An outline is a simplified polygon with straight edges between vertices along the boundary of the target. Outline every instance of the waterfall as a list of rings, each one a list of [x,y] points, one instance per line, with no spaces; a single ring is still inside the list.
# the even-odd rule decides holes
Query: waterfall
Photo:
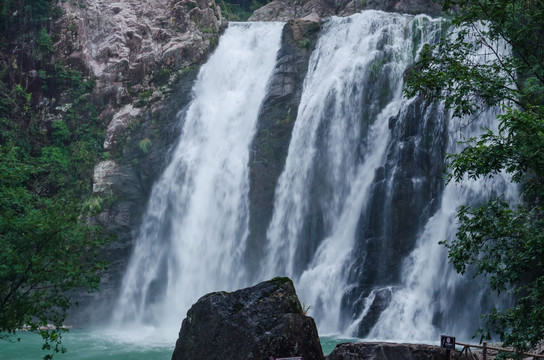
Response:
[[[441,207],[428,221],[417,240],[417,246],[404,261],[404,273],[401,285],[394,293],[390,304],[385,310],[368,337],[379,339],[419,342],[438,341],[440,333],[455,334],[459,340],[469,340],[480,323],[479,315],[490,310],[492,306],[498,304],[488,288],[476,282],[470,282],[456,273],[448,262],[447,255],[444,247],[439,245],[437,241],[454,238],[456,230],[456,209],[465,204],[472,204],[476,205],[478,201],[497,194],[504,194],[505,198],[514,201],[517,197],[516,187],[508,181],[508,177],[504,174],[488,179],[471,180],[466,177],[459,183],[452,182],[447,185],[441,197]],[[482,115],[478,122],[467,125],[459,119],[450,121],[448,153],[457,153],[462,149],[458,142],[480,134],[482,127],[492,128],[496,126],[496,111],[488,111]],[[463,135],[459,136],[461,126]]]
[[[402,95],[403,75],[408,66],[413,63],[419,46],[434,39],[440,29],[440,22],[424,16],[415,17],[372,11],[367,11],[347,18],[333,18],[326,23],[311,59],[284,171],[277,185],[273,216],[268,232],[268,260],[264,272],[268,277],[280,271],[294,279],[301,299],[313,307],[313,313],[322,333],[342,331],[343,323],[341,313],[343,293],[348,285],[348,271],[355,250],[361,213],[373,211],[369,203],[376,172],[384,166],[390,135],[390,121],[405,105]],[[309,264],[300,264],[300,252],[305,250],[312,241],[302,234],[304,225],[317,213],[323,224],[323,234]]]
[[[203,294],[217,290],[231,290],[243,284],[243,271],[240,267],[247,230],[247,205],[249,148],[261,102],[264,96],[268,79],[271,75],[280,43],[282,23],[256,23],[252,24],[230,24],[214,53],[200,71],[193,89],[193,99],[186,112],[180,113],[183,123],[182,134],[168,166],[153,188],[123,283],[115,315],[115,322],[126,327],[149,324],[156,325],[168,333],[167,337],[174,338],[178,331],[180,322],[188,308]]]
[[[453,239],[457,230],[456,217],[457,209],[464,204],[476,205],[481,201],[500,195],[512,203],[519,201],[518,186],[510,181],[510,176],[503,172],[489,178],[469,179],[466,174],[461,181],[448,183],[441,196],[440,201],[441,206],[422,228],[418,236],[416,248],[403,261],[403,277],[399,289],[393,292],[391,303],[383,312],[369,336],[376,339],[407,340],[425,342],[432,340],[438,341],[440,333],[456,334],[458,339],[468,341],[480,325],[479,315],[488,312],[495,306],[505,305],[509,300],[506,296],[498,297],[486,286],[477,281],[467,281],[471,271],[463,277],[456,273],[448,262],[445,248],[437,243],[441,240]],[[463,141],[480,136],[485,128],[498,132],[497,116],[501,112],[496,107],[484,111],[475,118],[471,117],[450,119],[448,129],[448,153],[460,153],[465,145]],[[472,63],[492,63],[497,61],[496,54],[504,54],[509,52],[509,46],[503,41],[488,41],[487,45],[495,47],[492,51],[476,39],[467,38],[476,45],[471,59]]]
[[[492,194],[501,193],[514,200],[517,191],[504,175],[490,180],[464,180],[459,184],[451,183],[444,187],[445,153],[461,151],[458,141],[479,135],[481,127],[494,128],[496,113],[493,109],[480,115],[480,119],[451,119],[441,104],[430,104],[419,98],[404,99],[402,95],[403,76],[424,43],[436,41],[445,31],[445,22],[423,16],[417,17],[373,11],[367,11],[345,18],[332,18],[325,24],[310,63],[284,170],[276,188],[273,216],[267,232],[267,255],[262,278],[283,274],[294,279],[301,300],[312,307],[320,332],[387,340],[428,342],[437,340],[441,332],[453,333],[466,340],[480,324],[479,315],[502,302],[478,282],[470,282],[455,273],[448,263],[446,251],[438,242],[456,236],[455,214],[459,205],[487,198]],[[474,61],[488,61],[484,51]]]
[[[476,122],[451,118],[441,105],[429,103],[420,98],[405,99],[402,94],[404,73],[412,66],[422,45],[438,40],[445,30],[444,21],[428,17],[366,11],[345,18],[333,17],[324,23],[314,51],[311,55],[284,168],[277,182],[273,205],[266,211],[272,215],[267,231],[254,242],[263,248],[263,257],[252,262],[261,268],[248,275],[246,244],[250,211],[248,203],[249,173],[249,149],[254,136],[258,114],[274,68],[283,25],[278,23],[231,24],[207,63],[202,67],[193,89],[194,98],[188,108],[179,114],[184,128],[169,165],[154,186],[137,237],[114,314],[116,324],[152,325],[165,330],[168,338],[174,337],[184,314],[199,297],[211,291],[229,290],[248,285],[249,279],[265,280],[281,275],[293,278],[300,300],[313,308],[309,314],[315,318],[321,334],[339,334],[385,340],[436,341],[441,331],[467,338],[478,321],[476,314],[499,302],[482,286],[471,284],[454,273],[447,261],[446,250],[437,242],[455,236],[455,214],[458,206],[499,192],[514,200],[517,192],[505,176],[483,180],[444,184],[445,152],[459,152],[458,140],[479,134],[480,126],[493,127],[495,113],[489,110]]]

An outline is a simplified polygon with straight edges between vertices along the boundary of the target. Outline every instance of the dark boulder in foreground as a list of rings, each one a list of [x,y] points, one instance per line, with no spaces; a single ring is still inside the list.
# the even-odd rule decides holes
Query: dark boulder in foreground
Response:
[[[183,322],[172,358],[174,360],[267,360],[271,358],[294,357],[301,357],[305,360],[324,360],[315,322],[312,318],[305,316],[291,280],[287,278],[276,278],[251,287],[230,293],[224,292],[216,292],[203,296],[192,306]]]
[[[391,343],[369,342],[367,343],[346,343],[337,345],[333,352],[327,356],[327,360],[416,360],[447,360],[447,351],[437,346],[418,344],[403,344]]]

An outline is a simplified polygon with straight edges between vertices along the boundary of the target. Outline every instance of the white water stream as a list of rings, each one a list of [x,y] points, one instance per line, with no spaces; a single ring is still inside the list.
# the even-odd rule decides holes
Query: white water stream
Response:
[[[478,281],[470,281],[470,268],[464,277],[456,273],[448,262],[446,249],[438,241],[455,238],[457,229],[456,213],[459,207],[467,204],[476,206],[480,202],[495,196],[501,195],[512,203],[519,201],[518,185],[510,182],[510,176],[505,173],[500,173],[490,178],[469,179],[467,175],[459,182],[452,181],[447,184],[441,196],[441,205],[437,213],[432,216],[421,231],[415,250],[404,259],[402,284],[394,293],[390,306],[384,312],[368,337],[379,339],[420,342],[438,341],[440,333],[457,334],[459,340],[470,341],[476,329],[481,314],[488,312],[495,306],[503,305],[510,300],[506,297],[500,298],[486,286]],[[448,129],[449,136],[447,153],[460,153],[465,146],[463,142],[481,135],[485,128],[497,132],[499,109],[491,108],[473,117],[450,119]],[[497,62],[497,57],[509,53],[509,48],[505,42],[489,42],[485,44],[473,40],[477,46],[470,61],[477,64],[492,63]],[[490,51],[489,45],[495,47]]]
[[[201,70],[194,86],[194,99],[184,115],[182,135],[169,165],[154,186],[138,236],[134,253],[128,267],[117,307],[114,312],[115,322],[125,329],[152,325],[151,333],[174,340],[186,311],[200,296],[215,290],[232,290],[243,284],[244,273],[240,262],[244,249],[248,217],[247,203],[249,146],[253,137],[257,116],[269,78],[274,67],[283,23],[255,23],[251,24],[231,24],[222,37],[219,46]]]
[[[396,115],[404,105],[402,93],[404,71],[413,62],[419,46],[433,39],[440,27],[439,21],[423,16],[415,17],[372,11],[368,11],[346,18],[333,18],[327,22],[310,62],[309,69],[284,171],[277,186],[273,220],[268,231],[269,255],[264,277],[279,273],[294,278],[299,296],[306,304],[311,304],[322,333],[343,333],[345,324],[340,322],[341,298],[347,285],[347,273],[356,239],[356,231],[361,212],[368,211],[369,189],[374,179],[376,170],[383,165],[390,132],[388,126],[389,118]],[[326,195],[323,199],[325,236],[307,269],[300,273],[295,272],[297,248],[304,239],[299,235],[309,210],[309,190],[317,161],[321,167],[326,167]],[[386,89],[376,87],[375,78],[388,77]],[[385,105],[383,99],[371,95],[385,91],[388,97]],[[361,94],[369,94],[370,102]],[[361,143],[366,145],[362,150]]]

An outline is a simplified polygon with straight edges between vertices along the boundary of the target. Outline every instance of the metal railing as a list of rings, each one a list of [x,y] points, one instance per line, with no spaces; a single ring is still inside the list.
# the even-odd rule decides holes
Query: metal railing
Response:
[[[471,348],[482,349],[482,356],[481,360],[487,360],[488,350],[497,351],[497,352],[502,351],[510,353],[516,353],[515,349],[501,348],[503,347],[488,346],[487,342],[483,342],[482,345],[478,345],[456,342],[455,345],[463,346],[463,348],[460,352],[455,355],[455,358],[459,360],[461,359],[480,360],[478,356],[472,352]],[[544,359],[544,355],[535,354],[527,353],[522,353],[526,357],[531,357],[534,359]]]

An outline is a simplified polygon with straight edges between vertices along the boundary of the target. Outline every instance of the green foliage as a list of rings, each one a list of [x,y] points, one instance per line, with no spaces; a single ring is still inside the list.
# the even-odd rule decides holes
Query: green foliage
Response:
[[[45,28],[43,28],[38,31],[36,38],[36,40],[38,51],[42,54],[48,54],[52,52],[53,51],[52,40]]]
[[[166,68],[160,68],[156,73],[154,79],[157,86],[161,86],[166,85],[172,73],[170,69]]]
[[[430,100],[444,100],[455,116],[471,115],[476,122],[480,111],[493,106],[502,106],[503,112],[499,117],[499,131],[485,130],[481,136],[466,141],[466,147],[460,154],[450,154],[450,180],[459,181],[467,174],[469,178],[492,177],[503,170],[512,175],[512,181],[520,184],[522,200],[519,204],[509,204],[500,195],[473,207],[467,205],[460,208],[457,215],[459,226],[456,239],[441,242],[448,248],[450,260],[458,272],[464,274],[469,266],[475,267],[476,276],[484,274],[492,289],[513,295],[513,304],[508,309],[495,309],[484,317],[487,327],[477,332],[484,337],[497,332],[506,345],[511,345],[521,351],[537,346],[544,338],[544,109],[544,2],[528,0],[507,1],[503,0],[444,0],[444,10],[455,9],[452,22],[459,30],[442,39],[438,45],[425,47],[414,70],[408,77],[407,95],[421,95]],[[485,50],[487,62],[477,62],[477,50],[481,46]],[[499,40],[511,48],[511,53],[501,49]]]
[[[53,342],[60,351],[61,327],[68,308],[72,305],[68,291],[80,287],[96,288],[99,282],[97,271],[103,269],[103,264],[96,261],[98,245],[102,244],[100,233],[94,228],[81,223],[79,219],[81,211],[78,201],[61,196],[49,197],[42,196],[34,187],[32,180],[42,172],[39,166],[32,164],[21,149],[11,145],[6,146],[0,145],[0,171],[3,175],[0,179],[0,246],[3,250],[0,255],[0,331],[10,334],[25,326],[34,331],[38,331],[39,327],[49,322],[57,326],[53,331],[40,331],[46,341],[45,345],[50,349]]]
[[[232,4],[224,1],[218,2],[223,15],[228,21],[246,21],[251,16],[251,12],[247,11],[236,4]]]
[[[234,0],[228,1],[222,0],[218,2],[223,14],[227,20],[232,21],[245,21],[251,16],[254,11],[270,2],[272,0],[266,0],[263,2],[256,0]]]
[[[98,273],[105,267],[98,259],[98,252],[107,238],[100,229],[88,225],[86,218],[97,214],[103,201],[92,198],[91,182],[94,165],[101,158],[104,130],[98,119],[98,109],[88,101],[95,82],[92,78],[85,78],[82,73],[68,68],[59,63],[51,63],[53,48],[46,21],[56,16],[50,0],[0,0],[0,31],[3,42],[9,36],[11,49],[3,51],[0,84],[0,222],[0,320],[0,339],[8,338],[24,327],[43,336],[44,359],[51,359],[54,353],[67,351],[62,344],[62,325],[69,308],[74,305],[71,295],[76,290],[86,289],[90,291],[97,288],[99,282]],[[39,99],[49,99],[52,103],[54,98],[66,99],[58,111],[55,106],[38,105]],[[16,50],[23,41],[34,57],[26,59]],[[36,70],[38,76],[29,84],[26,74],[30,70]],[[46,324],[56,325],[53,329],[43,329]]]
[[[152,96],[153,90],[149,89],[149,90],[142,91],[138,93],[138,100],[136,104],[137,107],[143,107],[147,105],[149,101],[149,98]]]
[[[307,38],[305,38],[298,40],[298,44],[297,42],[298,47],[306,49],[310,49],[311,44],[311,40]]]
[[[65,121],[61,120],[60,120],[53,122],[51,126],[52,130],[52,139],[55,144],[66,144],[70,139],[71,134],[69,129]]]
[[[139,148],[142,153],[145,154],[149,153],[149,150],[152,144],[149,138],[145,138],[138,143]]]
[[[544,110],[541,106],[526,106],[526,109],[508,107],[503,114],[498,116],[499,120],[499,126],[497,134],[488,129],[477,139],[472,139],[467,142],[468,146],[460,154],[452,155],[454,162],[452,169],[452,175],[456,181],[460,181],[465,173],[471,178],[477,178],[483,176],[488,176],[499,173],[503,169],[513,175],[513,181],[525,184],[523,191],[527,199],[543,199],[544,195],[541,181],[544,177],[544,127],[542,115]]]
[[[55,14],[51,0],[0,0],[0,30],[2,33],[11,27],[14,27],[21,30],[27,31],[31,28],[35,28],[49,20],[47,19]]]
[[[484,317],[488,325],[488,329],[480,329],[479,334],[488,338],[490,329],[498,331],[503,341],[519,350],[525,350],[529,347],[535,347],[541,342],[544,326],[544,277],[542,271],[544,264],[544,222],[541,210],[524,206],[512,208],[502,198],[489,200],[474,209],[464,205],[459,211],[458,216],[460,224],[456,239],[449,243],[443,242],[449,250],[449,258],[458,272],[465,273],[468,264],[476,264],[477,274],[486,275],[492,289],[501,292],[506,291],[516,297],[516,303],[506,311],[495,309]]]

